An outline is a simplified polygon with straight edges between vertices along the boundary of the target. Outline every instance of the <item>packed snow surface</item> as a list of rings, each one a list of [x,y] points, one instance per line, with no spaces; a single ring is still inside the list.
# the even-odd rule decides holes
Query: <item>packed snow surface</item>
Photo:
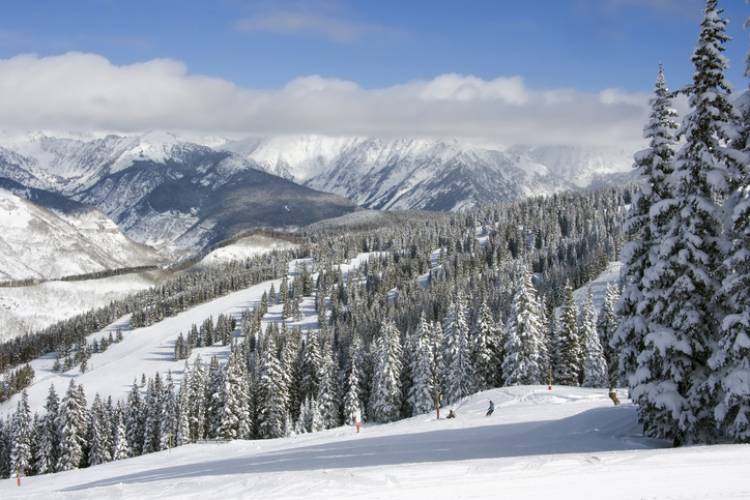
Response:
[[[339,499],[479,499],[498,498],[521,499],[631,499],[654,498],[687,499],[750,498],[750,484],[746,477],[750,446],[737,445],[667,449],[664,443],[640,437],[633,405],[613,406],[604,390],[559,387],[523,386],[490,390],[471,396],[456,406],[457,419],[437,421],[432,413],[385,425],[366,425],[358,435],[351,426],[275,440],[194,444],[162,452],[85,469],[23,479],[19,488],[13,480],[0,481],[0,496],[4,499],[74,498],[79,499],[204,499],[208,498]],[[490,398],[497,405],[493,417],[484,416]]]
[[[259,254],[270,252],[274,250],[286,250],[296,248],[298,245],[287,241],[262,235],[253,235],[241,239],[231,244],[212,251],[201,260],[201,264],[210,266],[223,264],[235,260],[243,260]]]
[[[98,279],[75,281],[51,281],[31,286],[0,288],[0,341],[8,340],[28,332],[37,331],[54,323],[106,305],[112,301],[151,287],[158,283],[161,272],[152,270],[151,272],[126,274]]]

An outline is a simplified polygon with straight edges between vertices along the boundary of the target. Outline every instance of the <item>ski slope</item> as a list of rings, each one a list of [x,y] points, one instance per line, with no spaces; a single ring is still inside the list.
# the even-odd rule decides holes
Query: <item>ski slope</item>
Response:
[[[349,427],[273,440],[194,444],[154,454],[79,470],[23,479],[21,488],[12,480],[0,481],[0,497],[4,499],[156,499],[256,498],[291,499],[477,499],[496,498],[519,499],[683,499],[750,498],[750,483],[746,477],[750,446],[737,445],[668,449],[662,442],[641,438],[633,405],[612,406],[605,390],[533,386],[496,389],[473,395],[457,406],[457,419],[437,421],[431,413],[385,425],[366,425],[358,435]],[[489,398],[497,404],[494,416],[484,415]]]
[[[111,344],[105,352],[91,354],[86,373],[81,373],[78,365],[65,373],[53,372],[56,355],[50,354],[29,362],[35,373],[34,381],[27,389],[32,411],[42,410],[50,384],[54,384],[58,394],[64,393],[73,378],[77,384],[83,384],[90,403],[97,392],[103,397],[112,396],[114,400],[124,398],[136,378],[140,379],[142,373],[152,377],[157,371],[164,375],[170,370],[176,382],[181,379],[185,361],[174,361],[174,344],[180,333],[187,333],[193,324],[199,325],[212,315],[215,320],[219,314],[230,315],[239,321],[243,312],[257,306],[263,294],[273,286],[278,290],[282,280],[276,278],[212,300],[147,327],[130,329],[128,315],[120,318],[100,331],[87,337],[88,342],[109,336],[110,332],[123,331],[123,342]],[[305,297],[301,305],[302,317],[297,321],[286,322],[291,327],[299,327],[306,330],[319,328],[314,297]],[[216,355],[222,363],[228,357],[229,346],[216,345],[211,347],[195,348],[191,354],[191,361],[200,354],[204,362],[208,362],[211,356]],[[339,265],[344,275],[380,253],[360,253],[348,262]],[[0,404],[0,417],[7,416],[14,411],[21,394],[16,394],[7,401]],[[312,259],[298,259],[290,262],[288,272],[290,278],[300,272],[301,266],[312,266]],[[269,312],[264,318],[264,323],[281,321],[281,304],[269,307]]]

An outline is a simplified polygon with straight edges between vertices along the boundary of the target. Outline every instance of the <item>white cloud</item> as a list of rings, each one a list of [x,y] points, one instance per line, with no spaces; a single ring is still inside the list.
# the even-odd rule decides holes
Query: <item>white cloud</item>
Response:
[[[331,135],[411,136],[473,139],[495,144],[536,143],[627,145],[640,143],[642,127],[647,114],[647,96],[608,89],[599,93],[560,89],[530,90],[517,75],[486,80],[474,76],[453,74],[376,89],[366,89],[351,81],[312,76],[296,79],[281,88],[268,90],[244,88],[219,78],[190,74],[182,63],[164,58],[121,67],[96,54],[70,53],[57,56],[43,57],[23,55],[0,61],[0,128],[14,130],[41,130],[79,132],[140,132],[148,130],[167,130],[182,133],[238,136],[313,133]]]

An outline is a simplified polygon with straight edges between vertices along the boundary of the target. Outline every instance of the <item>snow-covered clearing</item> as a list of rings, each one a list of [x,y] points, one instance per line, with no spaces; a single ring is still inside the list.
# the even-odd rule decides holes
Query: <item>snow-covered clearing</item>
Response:
[[[203,499],[272,498],[276,500],[296,498],[468,499],[481,498],[538,499],[630,499],[653,498],[688,499],[750,498],[750,484],[746,476],[750,447],[742,445],[663,449],[664,443],[640,437],[634,407],[628,403],[614,408],[604,390],[534,386],[497,389],[473,395],[457,407],[457,419],[437,421],[431,413],[387,425],[366,425],[359,435],[350,426],[277,440],[197,444],[86,469],[24,479],[20,488],[11,480],[0,481],[0,495],[3,499],[72,498],[100,499],[117,498]],[[484,417],[489,398],[497,404],[494,416]]]
[[[201,265],[219,265],[234,260],[243,260],[264,253],[270,252],[274,250],[286,250],[295,248],[299,245],[281,239],[260,235],[253,235],[241,239],[228,245],[212,251],[201,260]]]
[[[587,284],[574,291],[574,298],[576,303],[580,308],[585,302],[589,289],[591,290],[595,314],[598,314],[604,302],[608,284],[615,286],[619,285],[623,262],[615,261],[609,263],[606,269],[595,278]]]
[[[36,331],[56,322],[105,305],[114,300],[151,287],[159,281],[160,271],[134,273],[104,278],[78,281],[51,281],[27,287],[0,288],[0,341],[8,340],[30,331]]]

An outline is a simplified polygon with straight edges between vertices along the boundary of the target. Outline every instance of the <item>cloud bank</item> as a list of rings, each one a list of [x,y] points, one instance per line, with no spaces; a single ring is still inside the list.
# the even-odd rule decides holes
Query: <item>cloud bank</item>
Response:
[[[530,89],[518,75],[487,80],[472,75],[444,74],[428,80],[412,81],[383,88],[367,89],[351,81],[313,76],[299,78],[276,90],[245,88],[220,78],[191,74],[179,60],[157,59],[130,65],[116,65],[100,55],[84,53],[68,53],[56,56],[22,55],[0,61],[0,129],[17,131],[30,130],[133,133],[155,130],[231,136],[296,134],[361,135],[387,138],[400,136],[471,139],[497,145],[525,143],[544,144],[633,145],[641,143],[641,131],[647,115],[647,95],[626,93],[616,89],[604,89],[600,92],[582,92],[571,89]]]

